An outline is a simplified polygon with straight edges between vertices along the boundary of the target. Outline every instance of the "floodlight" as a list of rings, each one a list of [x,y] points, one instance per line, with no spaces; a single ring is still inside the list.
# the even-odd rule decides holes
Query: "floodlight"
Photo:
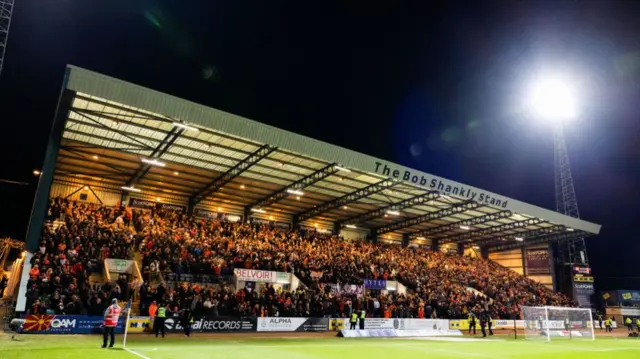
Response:
[[[531,89],[530,98],[530,109],[537,119],[547,121],[565,121],[573,119],[577,116],[577,103],[573,89],[562,79],[558,77],[549,77],[538,80],[534,83]]]

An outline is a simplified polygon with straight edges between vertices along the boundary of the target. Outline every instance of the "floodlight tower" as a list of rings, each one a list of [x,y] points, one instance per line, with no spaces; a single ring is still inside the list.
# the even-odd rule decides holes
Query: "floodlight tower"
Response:
[[[0,0],[0,75],[2,72],[7,44],[11,22],[11,18],[14,4],[15,0]]]
[[[553,125],[554,151],[554,166],[556,211],[565,215],[576,218],[580,218],[567,149],[563,131],[563,125],[577,116],[577,103],[571,88],[560,77],[548,77],[536,82],[532,90],[531,104],[537,118]],[[576,238],[574,239],[566,239],[559,242],[557,248],[557,256],[559,264],[567,266],[579,265],[588,266],[588,260],[584,238]]]

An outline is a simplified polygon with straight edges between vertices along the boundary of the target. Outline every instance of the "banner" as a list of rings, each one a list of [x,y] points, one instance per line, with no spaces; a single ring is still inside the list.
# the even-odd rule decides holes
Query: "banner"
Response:
[[[386,329],[409,330],[432,330],[449,329],[449,320],[425,319],[403,318],[366,318],[364,323],[365,325],[365,329]]]
[[[280,229],[284,230],[288,230],[291,229],[291,224],[287,222],[272,221],[270,220],[253,217],[251,217],[251,222],[254,223],[258,223]]]
[[[241,269],[237,268],[233,270],[238,280],[244,281],[263,282],[268,282],[272,283],[277,281],[276,272],[272,271],[253,270],[247,269]]]
[[[620,290],[618,291],[619,297],[619,301],[624,305],[632,306],[636,306],[640,305],[640,291],[626,290]]]
[[[329,330],[332,331],[338,331],[349,328],[348,321],[348,319],[344,318],[332,318],[334,319],[330,319],[329,326]]]
[[[387,286],[386,280],[366,279],[364,279],[364,285],[365,289],[384,290],[386,290]]]
[[[287,318],[272,317],[268,318],[257,318],[258,320],[257,331],[282,332],[306,332],[327,331],[329,328],[329,324],[330,320],[327,318]]]
[[[194,318],[194,322],[191,326],[192,330],[196,332],[208,333],[217,332],[241,332],[256,331],[256,318],[248,317],[239,318],[239,317],[200,317]],[[183,332],[184,328],[183,329],[181,318],[177,317],[167,317],[164,323],[166,331],[170,333],[178,333]]]
[[[157,209],[161,209],[179,212],[186,212],[186,207],[184,206],[165,203],[159,203],[152,201],[142,199],[134,198],[130,198],[129,202],[129,206],[133,208],[137,208],[149,210]]]
[[[138,317],[134,316],[129,318],[128,333],[135,333],[152,332],[152,321],[150,317]]]
[[[45,315],[27,315],[22,328],[24,333],[43,334],[97,334],[102,332],[103,316]],[[124,318],[120,317],[115,333],[120,334],[124,333]]]
[[[134,266],[134,261],[128,260],[117,259],[107,258],[105,261],[109,272],[122,273],[131,273]]]
[[[585,308],[589,308],[593,307],[592,297],[593,299],[595,292],[594,284],[593,281],[589,282],[585,282],[577,281],[574,275],[573,290],[574,295],[574,299],[578,304],[579,306]]]
[[[242,220],[242,216],[235,215],[218,212],[209,210],[202,208],[194,208],[194,216],[200,218],[217,221],[225,221],[234,223]]]
[[[527,249],[525,252],[525,262],[527,275],[546,275],[551,274],[551,270],[549,256],[549,249]]]
[[[166,282],[177,282],[200,283],[204,284],[219,283],[233,283],[233,276],[230,275],[224,276],[201,274],[177,274],[172,272],[164,274],[164,278]]]
[[[364,286],[362,285],[339,284],[338,284],[327,284],[331,286],[331,288],[332,292],[336,294],[349,295],[355,295],[359,297],[364,295]]]
[[[323,271],[311,271],[311,278],[315,280],[319,280],[321,279],[323,275]]]

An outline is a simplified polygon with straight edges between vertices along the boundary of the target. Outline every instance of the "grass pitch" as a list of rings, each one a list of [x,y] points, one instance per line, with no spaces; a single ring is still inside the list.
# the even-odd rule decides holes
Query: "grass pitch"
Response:
[[[116,349],[99,349],[102,342],[101,336],[69,335],[22,335],[19,342],[11,340],[9,335],[0,335],[0,359],[202,359],[206,358],[233,359],[331,359],[339,358],[362,359],[428,358],[434,359],[457,358],[487,358],[502,359],[553,358],[598,359],[606,358],[627,359],[640,359],[640,338],[600,338],[595,341],[583,340],[560,340],[551,342],[507,339],[498,337],[487,340],[464,338],[438,338],[434,340],[385,339],[303,338],[251,338],[251,333],[233,338],[197,337],[185,338],[175,335],[160,340],[148,335],[134,335],[129,337],[126,350],[122,350],[122,335],[117,338]]]

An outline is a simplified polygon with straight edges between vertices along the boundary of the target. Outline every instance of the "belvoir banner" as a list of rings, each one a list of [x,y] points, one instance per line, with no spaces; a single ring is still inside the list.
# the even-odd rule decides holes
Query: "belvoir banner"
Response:
[[[550,264],[549,257],[549,250],[545,248],[539,249],[527,249],[525,252],[526,269],[527,275],[546,275],[551,274]]]

